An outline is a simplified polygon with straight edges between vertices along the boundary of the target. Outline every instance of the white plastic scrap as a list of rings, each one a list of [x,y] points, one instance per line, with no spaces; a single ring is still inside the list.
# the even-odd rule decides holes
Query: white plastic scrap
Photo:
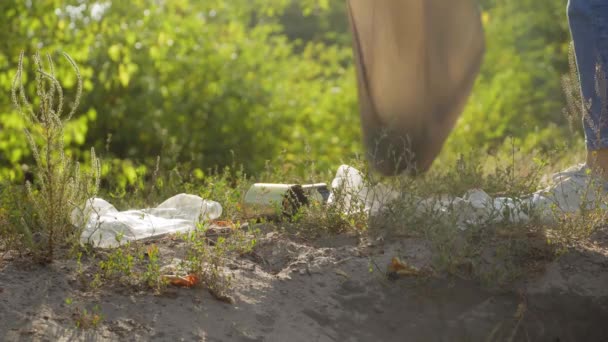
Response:
[[[346,214],[353,214],[362,211],[362,210],[373,215],[379,213],[385,204],[397,199],[400,194],[384,185],[380,184],[373,186],[366,185],[363,174],[356,169],[347,165],[343,165],[339,167],[335,177],[331,184],[332,190],[328,200],[328,204],[335,204],[339,203],[343,206],[342,209]]]
[[[100,198],[92,198],[87,201],[84,211],[75,210],[72,214],[72,223],[77,226],[84,226],[83,232],[81,236],[81,244],[89,243],[96,247],[107,248],[116,247],[127,242],[161,236],[172,233],[184,233],[194,229],[199,220],[213,220],[221,217],[222,209],[220,204],[213,201],[205,200],[198,196],[187,194],[179,194],[168,199],[155,208],[136,210],[119,211],[110,203]]]
[[[592,191],[593,179],[584,165],[578,165],[566,171],[553,175],[553,185],[522,198],[492,197],[482,190],[478,189],[470,190],[461,197],[442,196],[424,199],[415,198],[417,204],[416,213],[420,215],[434,215],[455,218],[457,227],[464,230],[470,225],[501,222],[522,223],[529,221],[531,211],[537,212],[542,222],[554,222],[556,210],[562,213],[571,213],[579,211],[581,207],[586,206],[590,203],[597,203],[596,199],[599,193]],[[400,197],[404,196],[382,184],[372,186],[367,183],[362,173],[354,168],[346,165],[340,166],[332,183],[332,191],[328,203],[340,204],[344,213],[353,214],[362,210],[372,216],[381,214],[386,205]],[[336,199],[336,194],[340,194],[340,200]],[[607,189],[598,189],[605,193]]]

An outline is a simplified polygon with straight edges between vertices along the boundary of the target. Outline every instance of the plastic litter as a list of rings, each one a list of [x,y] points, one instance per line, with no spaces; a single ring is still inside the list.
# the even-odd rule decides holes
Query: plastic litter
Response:
[[[400,260],[398,257],[393,257],[390,263],[387,268],[387,274],[389,274],[389,277],[404,276],[417,276],[422,274],[421,270]]]
[[[335,204],[339,203],[346,214],[353,214],[362,211],[368,212],[372,215],[378,214],[386,204],[398,198],[400,194],[383,184],[371,186],[367,183],[362,173],[353,167],[346,165],[341,165],[338,169],[336,175],[331,184],[331,193],[328,199],[328,204]]]
[[[244,199],[243,206],[246,215],[250,217],[257,216],[275,216],[278,212],[278,208],[285,216],[290,216],[294,214],[300,206],[307,205],[312,201],[316,201],[320,203],[325,203],[330,195],[326,183],[308,184],[303,185],[295,184],[285,184],[255,183],[247,192]]]
[[[195,229],[197,224],[201,221],[218,219],[221,215],[223,209],[219,203],[207,200],[195,195],[185,194],[179,194],[168,199],[155,208],[136,210],[119,211],[110,203],[100,198],[92,198],[87,201],[84,211],[74,210],[72,214],[72,225],[84,227],[81,237],[81,244],[89,243],[96,247],[107,248],[116,247],[131,241],[153,238],[172,233],[184,233]]]
[[[553,176],[554,185],[521,198],[492,197],[480,189],[472,189],[460,197],[443,196],[428,198],[409,197],[416,205],[415,215],[432,215],[455,219],[457,227],[463,230],[471,225],[498,222],[522,223],[530,220],[530,212],[535,211],[545,223],[555,221],[555,207],[563,213],[571,213],[599,202],[604,207],[603,201],[596,201],[597,197],[608,192],[607,186],[600,187],[599,192],[589,191],[593,180],[585,165],[579,165]],[[219,219],[223,210],[219,203],[188,194],[180,194],[168,199],[155,208],[136,210],[119,211],[110,203],[100,198],[92,198],[87,201],[84,210],[73,210],[71,223],[82,228],[81,243],[103,248],[116,247],[127,242],[157,237],[168,234],[192,231],[200,221]],[[387,205],[399,198],[407,198],[408,194],[403,194],[384,184],[371,185],[360,171],[348,165],[342,165],[338,169],[331,185],[331,192],[324,183],[303,185],[291,184],[254,184],[246,194],[244,204],[245,212],[251,215],[275,215],[277,206],[282,207],[283,215],[289,215],[301,205],[305,205],[314,200],[331,205],[338,205],[345,214],[365,213],[371,216],[382,214]]]
[[[184,287],[188,287],[188,288],[196,286],[200,281],[199,277],[195,274],[190,271],[192,267],[190,262],[177,258],[173,258],[169,264],[162,266],[159,270],[161,274],[161,279],[168,284],[175,286]]]
[[[188,288],[196,286],[199,282],[199,278],[195,275],[193,274],[189,274],[185,276],[171,275],[163,275],[162,278],[170,284],[175,286],[184,287],[188,287]]]
[[[536,213],[542,222],[554,222],[556,218],[556,209],[561,213],[573,213],[578,211],[582,208],[598,202],[596,197],[601,195],[596,192],[590,183],[593,179],[586,170],[585,166],[581,164],[563,172],[558,173],[552,176],[554,184],[529,195],[519,198],[498,197],[493,198],[481,189],[471,189],[461,197],[447,196],[442,196],[430,198],[423,198],[409,197],[417,206],[415,212],[420,215],[432,215],[456,218],[457,227],[463,230],[467,229],[470,225],[501,222],[522,223],[529,221],[531,212]],[[391,202],[405,196],[383,184],[370,185],[361,172],[349,165],[342,165],[338,169],[332,184],[332,191],[328,201],[329,204],[340,205],[345,214],[351,214],[363,211],[371,216],[382,214],[382,210]],[[608,187],[598,189],[605,195]]]

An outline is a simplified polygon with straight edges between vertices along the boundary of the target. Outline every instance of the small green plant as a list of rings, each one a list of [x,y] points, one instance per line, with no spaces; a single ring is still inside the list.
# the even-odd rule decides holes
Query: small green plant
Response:
[[[3,239],[0,239],[0,261],[4,255],[4,254],[18,246],[18,242],[19,238],[14,232],[11,227],[8,211],[4,208],[0,208],[0,237]]]
[[[237,221],[242,217],[243,213],[240,205],[246,191],[250,184],[242,167],[238,167],[236,164],[231,167],[226,167],[220,170],[209,170],[208,174],[203,177],[203,182],[202,186],[198,192],[202,198],[211,199],[222,204],[223,212],[223,217],[232,221]]]
[[[559,217],[559,221],[555,226],[548,229],[548,241],[563,248],[569,247],[591,236],[596,229],[605,225],[608,219],[608,215],[604,205],[598,205],[594,208],[588,209],[584,209],[577,213],[562,213]]]
[[[29,236],[25,230],[22,223],[23,220],[30,221],[35,218],[36,214],[32,209],[31,205],[28,200],[27,194],[24,186],[5,183],[0,186],[0,250],[17,252],[21,256],[27,253],[28,241],[30,241]]]
[[[218,299],[226,301],[231,301],[228,291],[232,285],[232,276],[225,273],[224,268],[227,259],[227,255],[229,252],[227,240],[223,237],[219,237],[216,242],[214,247],[208,250],[207,261],[201,270],[202,278],[209,291]]]
[[[249,229],[245,230],[240,228],[240,222],[236,222],[234,226],[231,230],[230,235],[226,242],[227,242],[228,246],[228,250],[233,251],[241,256],[252,252],[255,247],[257,243],[257,238],[256,238],[259,234],[259,229]]]
[[[147,251],[145,255],[147,255],[147,262],[145,270],[143,273],[143,280],[149,287],[153,289],[158,293],[162,292],[162,291],[166,286],[168,282],[164,281],[162,275],[160,271],[160,256],[159,249],[157,245],[154,244],[147,247]]]
[[[99,306],[100,305],[94,305],[92,309],[88,310],[83,307],[75,305],[72,298],[69,297],[65,299],[65,304],[73,309],[72,317],[77,328],[85,330],[88,329],[96,329],[103,321],[104,317]]]
[[[100,289],[104,282],[100,274],[98,273],[97,272],[94,276],[93,280],[89,284],[92,289]]]
[[[308,206],[302,207],[300,209],[293,219],[295,227],[298,233],[312,236],[313,237],[325,234],[337,234],[349,232],[363,233],[367,230],[368,224],[368,217],[364,209],[364,204],[358,199],[353,196],[349,201],[350,214],[346,213],[345,206],[346,200],[344,196],[346,191],[342,188],[334,190],[335,198],[331,206],[317,201],[312,201]]]
[[[231,275],[227,274],[224,269],[228,255],[234,251],[245,251],[252,245],[240,243],[234,244],[231,237],[218,236],[216,240],[212,241],[206,237],[207,225],[203,224],[198,226],[196,230],[186,235],[185,238],[188,247],[187,260],[191,272],[195,274],[207,288],[212,295],[221,301],[232,302],[229,292],[232,284],[232,279]]]
[[[12,102],[27,123],[27,128],[24,132],[36,164],[34,170],[35,179],[34,184],[27,182],[28,199],[35,214],[31,220],[23,219],[24,235],[36,256],[46,262],[52,262],[56,248],[65,244],[70,240],[79,238],[81,222],[74,224],[71,220],[71,215],[74,210],[82,209],[86,200],[94,195],[99,187],[100,171],[101,166],[92,148],[91,152],[91,167],[89,172],[83,172],[78,162],[74,162],[64,153],[64,126],[76,112],[82,93],[82,81],[78,67],[69,55],[63,54],[75,71],[77,78],[77,87],[74,101],[69,112],[64,113],[64,97],[61,85],[55,77],[53,59],[47,54],[46,70],[39,54],[34,55],[35,80],[38,109],[34,108],[28,97],[23,81],[23,53],[21,53],[17,71],[12,84]]]
[[[108,255],[107,259],[99,262],[99,266],[105,278],[112,278],[125,276],[126,277],[132,276],[135,262],[136,260],[135,256],[131,252],[131,245],[128,241],[124,246],[118,247]]]

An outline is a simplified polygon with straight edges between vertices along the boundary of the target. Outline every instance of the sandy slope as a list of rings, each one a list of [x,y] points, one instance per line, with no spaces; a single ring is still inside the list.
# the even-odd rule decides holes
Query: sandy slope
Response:
[[[311,243],[296,242],[275,234],[263,239],[256,250],[256,257],[236,260],[229,265],[235,277],[234,304],[227,304],[214,299],[204,288],[172,289],[160,296],[119,287],[106,288],[95,292],[83,291],[75,277],[75,262],[57,262],[45,267],[13,261],[0,265],[0,341],[67,341],[80,340],[103,341],[424,341],[499,341],[511,339],[515,341],[608,341],[608,244],[603,233],[596,236],[597,242],[573,251],[548,265],[543,272],[519,287],[518,293],[492,293],[483,290],[472,281],[442,277],[388,280],[383,273],[392,256],[397,255],[420,268],[429,265],[432,255],[424,242],[411,239],[371,244],[349,237],[337,237]],[[74,327],[74,308],[76,304],[91,309],[97,303],[104,318],[98,329],[83,331]],[[173,248],[165,245],[160,254],[170,255]],[[65,305],[66,297],[73,300],[73,305]]]

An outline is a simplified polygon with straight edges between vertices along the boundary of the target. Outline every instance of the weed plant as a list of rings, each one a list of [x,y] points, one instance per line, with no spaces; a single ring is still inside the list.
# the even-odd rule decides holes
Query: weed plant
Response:
[[[93,149],[91,149],[91,168],[87,171],[81,170],[79,163],[72,160],[64,151],[64,128],[66,123],[75,114],[82,95],[82,81],[78,67],[69,55],[63,54],[75,71],[77,78],[76,95],[69,111],[64,111],[65,101],[62,86],[55,76],[52,57],[48,55],[44,64],[39,54],[33,56],[35,71],[36,109],[30,100],[23,82],[23,52],[20,56],[17,72],[13,81],[11,97],[14,105],[27,123],[27,127],[24,132],[35,162],[34,173],[34,183],[26,182],[27,208],[31,215],[23,215],[17,229],[25,244],[40,261],[51,262],[56,249],[79,239],[83,221],[75,224],[71,220],[73,211],[82,211],[87,199],[95,195],[99,185],[101,167]]]

